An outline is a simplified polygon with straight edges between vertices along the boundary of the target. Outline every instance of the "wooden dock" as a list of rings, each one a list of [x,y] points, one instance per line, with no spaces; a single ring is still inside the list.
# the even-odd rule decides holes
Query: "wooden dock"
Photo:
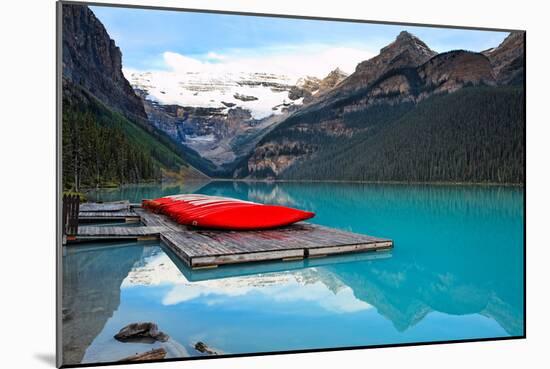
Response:
[[[128,223],[139,222],[140,218],[133,210],[136,205],[131,204],[127,201],[119,201],[121,202],[105,203],[85,203],[80,205],[79,220],[86,223],[93,222],[126,222]]]
[[[344,254],[371,251],[387,250],[393,247],[392,240],[363,235],[309,223],[303,222],[277,229],[257,231],[230,231],[197,229],[178,224],[163,215],[152,213],[127,202],[113,204],[81,204],[79,216],[81,220],[100,222],[118,220],[141,222],[142,226],[100,226],[84,225],[79,227],[75,241],[92,240],[123,240],[134,239],[140,241],[144,240],[159,239],[190,268],[208,268],[220,265],[275,260],[295,261],[307,258],[316,258],[336,254]]]

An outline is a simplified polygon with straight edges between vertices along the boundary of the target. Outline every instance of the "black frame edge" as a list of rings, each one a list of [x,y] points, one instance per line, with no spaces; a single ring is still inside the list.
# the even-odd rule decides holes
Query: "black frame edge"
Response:
[[[366,23],[386,25],[412,26],[417,27],[445,28],[450,29],[472,30],[502,32],[526,32],[522,29],[491,28],[487,27],[465,26],[409,22],[391,21],[384,21],[368,19],[359,19],[313,16],[297,15],[276,13],[241,12],[237,11],[190,8],[165,6],[143,5],[135,5],[124,3],[105,3],[89,1],[59,0],[57,1],[65,5],[81,5],[103,7],[125,8],[149,10],[174,11],[181,12],[203,13],[227,15],[254,16],[259,17],[282,18],[329,21],[359,23]]]
[[[62,176],[62,78],[62,10],[63,2],[59,1],[56,4],[56,59],[55,63],[56,67],[56,81],[55,85],[56,91],[56,137],[55,141],[56,151],[56,183],[55,187],[56,209],[55,218],[56,230],[55,234],[56,240],[56,250],[55,254],[56,260],[56,315],[55,319],[56,329],[56,352],[55,357],[56,367],[61,367],[63,363],[62,302],[62,289],[63,285],[62,274],[62,254],[61,209],[62,187],[61,174]]]

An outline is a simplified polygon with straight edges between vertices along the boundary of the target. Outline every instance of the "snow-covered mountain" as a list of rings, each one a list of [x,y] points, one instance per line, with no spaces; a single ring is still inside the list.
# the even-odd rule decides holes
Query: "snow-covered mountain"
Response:
[[[324,78],[308,76],[298,77],[266,72],[242,72],[217,70],[199,71],[142,71],[124,70],[125,76],[142,100],[150,123],[167,133],[172,139],[198,152],[201,157],[210,161],[222,171],[248,152],[262,137],[292,112],[313,100],[314,96],[319,95],[339,84],[348,75],[337,68]]]
[[[172,72],[162,71],[146,72],[126,71],[126,76],[134,88],[146,92],[146,99],[165,105],[174,105],[207,108],[221,108],[225,113],[233,107],[240,107],[249,111],[253,119],[261,119],[273,114],[279,114],[283,111],[283,107],[301,103],[301,99],[290,100],[289,91],[297,84],[290,77],[268,73],[234,73],[206,74],[199,72]]]

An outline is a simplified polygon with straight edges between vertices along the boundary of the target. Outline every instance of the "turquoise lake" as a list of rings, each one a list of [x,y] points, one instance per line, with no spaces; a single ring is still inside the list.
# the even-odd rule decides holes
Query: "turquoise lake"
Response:
[[[63,303],[65,364],[116,361],[127,356],[161,346],[166,348],[169,357],[199,356],[193,345],[200,340],[220,353],[231,354],[514,336],[524,335],[523,275],[524,187],[365,184],[351,183],[255,183],[215,181],[205,184],[127,186],[119,189],[97,191],[87,194],[90,200],[110,201],[124,199],[134,202],[176,193],[198,193],[227,196],[265,203],[280,204],[316,212],[312,222],[355,232],[394,239],[394,250],[299,261],[226,266],[211,270],[189,271],[160,242],[93,244],[65,247],[63,253]],[[112,337],[126,324],[140,321],[153,321],[172,338],[166,343],[120,343]]]

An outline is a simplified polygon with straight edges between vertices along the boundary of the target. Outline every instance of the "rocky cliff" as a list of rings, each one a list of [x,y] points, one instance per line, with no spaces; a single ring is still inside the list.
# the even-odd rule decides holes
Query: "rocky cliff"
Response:
[[[247,73],[218,75],[210,74],[168,72],[132,72],[127,75],[136,92],[141,98],[150,123],[170,136],[172,140],[197,152],[204,158],[217,166],[212,175],[230,176],[235,164],[253,148],[262,137],[304,104],[313,101],[313,97],[321,95],[331,90],[347,77],[346,73],[337,68],[323,78],[308,76],[298,79],[295,83],[285,76],[266,73]],[[166,73],[171,77],[166,78]]]
[[[101,23],[87,6],[74,4],[64,4],[62,8],[63,41],[62,45],[63,137],[63,188],[76,190],[80,188],[158,180],[168,176],[205,178],[204,174],[189,164],[188,160],[194,160],[196,154],[171,142],[166,133],[149,123],[141,98],[134,91],[122,73],[122,54]]]
[[[298,80],[295,86],[292,87],[289,92],[289,98],[292,100],[303,98],[302,103],[307,104],[315,100],[315,98],[320,96],[332,90],[344,80],[348,77],[348,74],[337,68],[332,71],[325,77],[321,79],[314,77],[305,77]]]
[[[354,73],[347,78],[339,88],[343,90],[354,90],[366,87],[372,84],[383,75],[391,70],[406,67],[413,67],[421,65],[437,54],[432,50],[422,41],[408,32],[402,31],[393,42],[381,49],[379,55],[358,64]]]
[[[122,73],[122,57],[120,49],[116,46],[115,41],[110,38],[104,27],[87,6],[71,4],[66,4],[62,6],[63,22],[63,47],[62,52],[63,78],[87,90],[107,106],[134,120],[143,120],[147,119],[141,100],[134,92],[131,86]]]
[[[496,80],[501,84],[522,84],[524,81],[525,57],[525,32],[513,32],[497,47],[483,52],[490,60]]]

